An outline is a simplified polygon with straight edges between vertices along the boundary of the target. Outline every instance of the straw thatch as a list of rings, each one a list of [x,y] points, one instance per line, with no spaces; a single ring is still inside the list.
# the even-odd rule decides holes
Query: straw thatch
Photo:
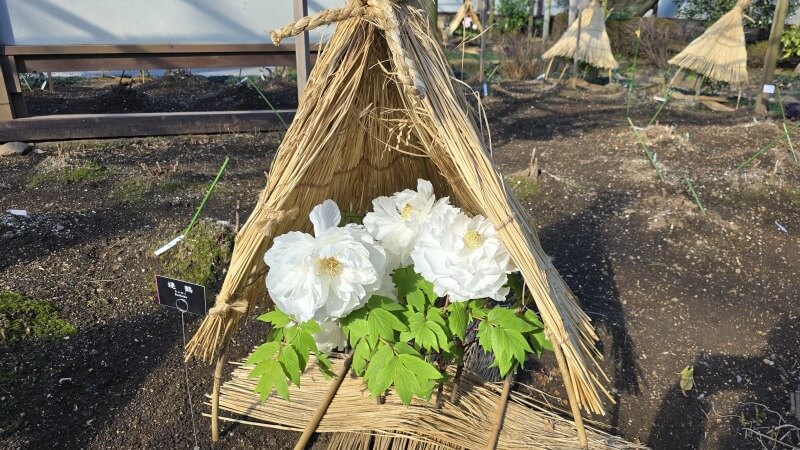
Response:
[[[463,20],[467,17],[469,17],[475,25],[478,32],[483,32],[483,28],[479,17],[471,0],[465,0],[456,13],[448,28],[448,32],[451,36],[457,29],[463,25]]]
[[[732,10],[724,15],[676,56],[669,60],[669,64],[694,71],[714,80],[725,82],[740,86],[748,82],[746,45],[743,26],[744,11],[749,7],[751,0],[739,0]]]
[[[575,58],[576,46],[578,39],[578,29],[580,23],[580,41],[578,46],[577,60],[602,69],[614,70],[618,68],[618,64],[612,52],[605,25],[605,17],[600,4],[597,0],[592,0],[589,6],[582,10],[580,17],[572,23],[557,42],[541,56],[544,60],[551,60],[556,57]]]
[[[344,379],[318,428],[317,432],[334,433],[329,449],[384,449],[407,448],[399,443],[413,443],[412,449],[464,449],[485,448],[499,400],[502,384],[486,382],[466,371],[459,386],[457,405],[451,402],[452,382],[445,385],[441,407],[437,408],[436,401],[426,402],[415,398],[407,408],[391,390],[382,404],[371,397],[360,379],[350,376]],[[258,380],[247,377],[252,369],[241,365],[235,369],[231,380],[222,385],[219,408],[225,413],[219,419],[287,430],[303,430],[331,382],[320,373],[312,357],[308,369],[301,377],[300,387],[290,386],[290,402],[273,395],[264,402],[253,392]],[[547,397],[530,387],[520,385],[511,393],[497,449],[575,449],[575,424],[554,411],[554,406],[544,402]],[[588,441],[591,449],[636,449],[645,448],[591,427],[587,427]],[[338,372],[343,360],[333,358],[334,370]]]
[[[472,214],[482,214],[492,221],[523,277],[541,315],[548,334],[554,344],[567,391],[576,407],[603,414],[602,396],[614,401],[603,386],[605,376],[594,358],[600,357],[595,345],[597,337],[588,318],[542,248],[529,218],[494,166],[487,141],[488,131],[484,122],[477,123],[465,99],[465,88],[453,77],[441,46],[434,41],[419,0],[351,0],[345,8],[329,11],[272,33],[274,41],[312,26],[339,20],[339,25],[315,65],[293,121],[275,157],[266,185],[250,218],[237,236],[231,264],[215,305],[187,347],[187,355],[210,361],[220,346],[226,346],[240,319],[256,302],[266,300],[264,277],[267,268],[261,260],[273,237],[291,230],[311,230],[308,214],[312,207],[330,197],[345,210],[364,212],[370,208],[372,198],[415,186],[418,177],[431,180],[439,196],[449,195],[455,204]]]

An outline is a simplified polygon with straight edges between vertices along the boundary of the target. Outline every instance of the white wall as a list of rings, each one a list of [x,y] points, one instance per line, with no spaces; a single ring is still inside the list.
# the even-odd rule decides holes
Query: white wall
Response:
[[[193,43],[269,43],[267,31],[280,27],[293,20],[292,0],[0,0],[0,43],[24,45],[109,44]],[[310,14],[327,8],[343,6],[346,0],[308,0]],[[312,40],[317,40],[323,35],[331,35],[318,30],[312,34]]]

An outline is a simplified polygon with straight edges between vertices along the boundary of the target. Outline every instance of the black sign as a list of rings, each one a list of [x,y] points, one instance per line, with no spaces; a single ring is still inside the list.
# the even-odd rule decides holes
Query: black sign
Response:
[[[157,302],[162,305],[175,308],[182,312],[186,312],[199,315],[205,315],[207,311],[206,306],[205,287],[200,285],[185,281],[173,279],[156,275]]]

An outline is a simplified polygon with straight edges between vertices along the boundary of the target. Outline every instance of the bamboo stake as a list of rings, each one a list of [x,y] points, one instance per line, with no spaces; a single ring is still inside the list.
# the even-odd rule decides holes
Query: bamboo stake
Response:
[[[738,92],[736,107],[735,109],[738,110],[739,108],[742,95],[742,86],[740,85]]]
[[[549,63],[544,77],[544,81],[547,81],[549,74],[555,58],[551,58]]]
[[[509,372],[505,379],[494,422],[491,434],[490,435],[487,447],[488,450],[495,450],[499,441],[500,432],[501,432],[508,404],[509,396],[511,389],[511,384],[514,374],[513,372]]]
[[[230,323],[227,327],[223,336],[223,345],[221,349],[217,360],[214,374],[214,378],[212,394],[212,409],[211,418],[212,442],[215,443],[219,441],[219,404],[221,380],[230,344],[230,335],[234,327]]]
[[[679,75],[681,74],[682,68],[679,67],[675,74],[671,80],[668,87],[670,87],[671,88],[674,84]]]
[[[564,76],[566,71],[569,66],[570,65],[566,64],[565,65],[560,75],[556,84],[560,84]]]
[[[567,365],[560,345],[554,345],[554,352],[564,381],[571,410],[576,427],[579,441],[579,447],[583,450],[588,450],[588,443],[585,429],[579,406],[575,397],[574,386],[571,374]]]
[[[343,381],[347,375],[352,362],[352,352],[344,361],[343,365],[335,381],[329,387],[325,395],[311,419],[308,423],[301,436],[294,448],[296,450],[301,450],[305,449],[312,436],[316,430]]]

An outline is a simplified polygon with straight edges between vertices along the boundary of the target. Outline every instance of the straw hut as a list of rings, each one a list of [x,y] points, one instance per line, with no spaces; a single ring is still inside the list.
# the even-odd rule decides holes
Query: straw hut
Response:
[[[592,0],[588,7],[583,9],[579,18],[573,22],[556,43],[542,55],[542,59],[550,60],[550,65],[557,56],[580,61],[602,69],[613,70],[618,69],[618,64],[612,52],[605,25],[605,16],[598,0]]]
[[[479,33],[484,31],[478,14],[471,0],[465,0],[456,13],[448,28],[448,34],[452,36],[458,28],[463,26],[464,19],[469,18]]]
[[[311,74],[294,119],[283,140],[270,169],[267,182],[250,217],[236,237],[232,261],[215,304],[187,346],[187,356],[216,362],[212,397],[212,433],[216,436],[221,384],[229,344],[241,318],[260,302],[267,302],[264,279],[267,269],[262,258],[274,237],[292,230],[311,231],[308,214],[312,207],[330,198],[349,211],[367,211],[373,198],[414,186],[418,177],[431,180],[439,196],[449,195],[453,203],[472,214],[481,214],[491,220],[522,275],[540,313],[555,352],[578,431],[584,430],[580,409],[603,415],[603,398],[613,401],[603,384],[607,379],[597,363],[596,334],[588,318],[540,245],[530,218],[504,183],[492,160],[487,127],[467,104],[463,85],[454,79],[441,46],[430,33],[429,24],[420,0],[350,0],[347,6],[302,19],[273,33],[273,42],[316,26],[339,22],[335,32],[323,50]]]
[[[701,35],[693,41],[682,51],[670,60],[669,64],[680,67],[670,83],[675,81],[682,68],[690,70],[717,81],[726,82],[740,87],[748,81],[746,45],[743,26],[744,11],[750,6],[751,0],[739,0],[732,10],[724,15]]]

